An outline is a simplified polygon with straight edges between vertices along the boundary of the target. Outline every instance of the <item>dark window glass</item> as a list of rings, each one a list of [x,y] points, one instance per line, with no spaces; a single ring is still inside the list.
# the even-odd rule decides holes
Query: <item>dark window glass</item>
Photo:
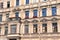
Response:
[[[9,14],[10,13],[6,14],[6,20],[9,20]]]
[[[0,15],[0,22],[2,22],[2,15]]]
[[[39,10],[33,10],[34,16],[32,17],[36,18],[37,16],[37,11]]]
[[[5,29],[5,35],[9,34],[8,33],[8,26],[6,26]]]
[[[52,16],[55,16],[56,14],[56,7],[52,7]]]
[[[37,24],[33,24],[33,33],[37,33]]]
[[[47,31],[47,24],[42,24],[42,29],[43,33],[46,33]]]
[[[29,11],[25,11],[25,18],[29,18]]]
[[[11,25],[11,33],[16,33],[16,25]]]
[[[11,40],[18,40],[16,39],[8,39]]]
[[[19,12],[16,12],[15,15],[17,20],[18,20],[19,14]]]
[[[29,4],[29,0],[26,0],[26,4]]]
[[[8,1],[7,4],[7,8],[11,7],[10,6],[10,1]]]
[[[57,23],[52,23],[53,32],[57,32]]]
[[[1,8],[3,8],[3,3],[1,3]]]
[[[1,26],[0,28],[0,34],[1,32]]]
[[[19,0],[16,0],[16,6],[19,6]]]
[[[43,17],[46,16],[46,12],[47,10],[48,9],[44,8],[42,10],[42,15]]]
[[[28,33],[29,31],[29,25],[25,25],[25,33]]]
[[[17,17],[19,17],[19,12],[16,12],[15,15]]]

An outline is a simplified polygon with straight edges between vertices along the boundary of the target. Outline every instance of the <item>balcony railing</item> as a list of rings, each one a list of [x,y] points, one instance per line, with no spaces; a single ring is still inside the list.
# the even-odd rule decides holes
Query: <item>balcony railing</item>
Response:
[[[10,17],[8,21],[20,21],[21,18],[19,17]]]
[[[33,16],[33,18],[37,18],[37,16]]]

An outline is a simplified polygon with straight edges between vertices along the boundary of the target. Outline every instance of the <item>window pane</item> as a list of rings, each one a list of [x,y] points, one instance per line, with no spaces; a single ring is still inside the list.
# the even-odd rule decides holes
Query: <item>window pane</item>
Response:
[[[32,11],[34,12],[34,16],[37,16],[37,10]]]
[[[19,12],[16,12],[15,14],[16,20],[18,20],[19,14]]]
[[[11,33],[16,33],[16,25],[11,25]]]
[[[3,8],[3,3],[1,3],[1,8]]]
[[[0,28],[0,34],[1,32],[1,26]]]
[[[6,26],[5,29],[5,35],[9,34],[8,33],[8,26]]]
[[[15,15],[17,17],[19,17],[19,12],[16,12]]]
[[[9,20],[9,14],[10,13],[6,14],[6,20]]]
[[[26,4],[29,4],[29,0],[26,0]]]
[[[25,18],[29,18],[29,11],[25,11]]]
[[[42,16],[46,16],[46,10],[48,9],[44,8],[42,10]]]
[[[53,32],[57,32],[57,23],[52,23]]]
[[[7,8],[11,7],[10,6],[10,1],[8,1],[7,4]]]
[[[16,6],[19,6],[19,0],[16,0]]]
[[[52,7],[52,16],[55,16],[56,14],[56,7]]]
[[[29,25],[25,25],[25,33],[28,33],[29,29]]]
[[[47,24],[42,24],[42,30],[44,33],[47,32]]]
[[[0,22],[2,22],[2,15],[0,15]]]
[[[37,24],[33,24],[33,33],[37,33]]]

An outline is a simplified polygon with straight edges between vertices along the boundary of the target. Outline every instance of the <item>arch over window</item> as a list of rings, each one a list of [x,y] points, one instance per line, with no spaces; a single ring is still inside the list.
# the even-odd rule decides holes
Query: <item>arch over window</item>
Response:
[[[51,21],[57,21],[57,18],[52,18]]]
[[[24,23],[29,23],[31,21],[25,20]]]
[[[38,20],[34,20],[31,22],[36,23],[38,22]]]
[[[47,19],[44,19],[40,20],[40,22],[44,22],[49,21]]]

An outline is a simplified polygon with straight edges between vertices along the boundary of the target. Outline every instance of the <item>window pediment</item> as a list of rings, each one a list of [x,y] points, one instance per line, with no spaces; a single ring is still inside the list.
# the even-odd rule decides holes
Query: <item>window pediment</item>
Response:
[[[31,22],[36,23],[38,22],[38,20],[34,20]]]
[[[47,20],[48,19],[44,19],[40,20],[40,22],[46,22]]]
[[[51,21],[56,21],[58,19],[56,18],[52,18]]]

